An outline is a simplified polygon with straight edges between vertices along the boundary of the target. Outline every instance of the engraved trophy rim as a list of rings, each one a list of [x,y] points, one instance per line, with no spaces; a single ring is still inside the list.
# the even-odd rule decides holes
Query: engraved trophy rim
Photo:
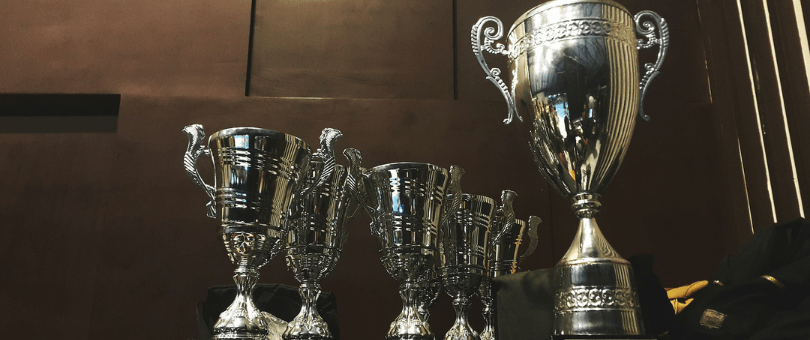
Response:
[[[286,138],[286,136],[292,137],[297,143],[301,143],[309,149],[309,144],[302,139],[296,136],[278,131],[264,128],[254,127],[231,127],[212,133],[209,138],[211,140],[229,137],[239,135],[246,135],[259,136],[274,137],[278,139]]]
[[[618,2],[611,0],[553,0],[538,5],[525,12],[513,23],[508,32],[507,36],[510,36],[516,27],[530,17],[547,10],[553,8],[575,4],[586,3],[595,3],[613,6],[625,12],[629,15],[632,16],[629,10]]]

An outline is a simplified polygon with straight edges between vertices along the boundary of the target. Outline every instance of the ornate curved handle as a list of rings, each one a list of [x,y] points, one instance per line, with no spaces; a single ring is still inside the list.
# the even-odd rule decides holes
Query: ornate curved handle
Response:
[[[639,116],[646,121],[650,121],[650,117],[644,114],[643,107],[643,101],[648,87],[653,78],[660,74],[659,70],[665,58],[669,43],[669,35],[668,26],[665,20],[661,16],[654,12],[650,11],[641,11],[634,16],[635,26],[636,33],[647,38],[646,42],[642,39],[638,39],[638,49],[647,49],[659,45],[659,50],[656,63],[645,63],[645,73],[640,82]],[[651,17],[651,21],[641,21],[646,16]],[[655,35],[656,27],[661,37]]]
[[[528,220],[528,235],[530,239],[530,243],[524,254],[519,257],[518,261],[518,265],[520,265],[526,257],[530,256],[535,250],[538,243],[538,233],[537,229],[539,225],[542,221],[539,217],[535,216],[530,216]]]
[[[480,65],[486,74],[486,79],[490,80],[500,91],[507,103],[508,107],[508,115],[503,124],[510,124],[516,116],[522,122],[523,120],[517,111],[514,92],[515,88],[515,84],[513,84],[511,93],[506,83],[499,76],[501,72],[499,68],[489,68],[482,53],[485,52],[507,56],[508,52],[503,44],[497,42],[493,48],[492,43],[503,37],[504,28],[502,23],[498,18],[491,16],[487,16],[479,19],[473,26],[471,32],[471,41],[472,49]],[[497,30],[492,27],[484,27],[489,21],[497,25]],[[517,78],[513,76],[513,80]]]
[[[319,178],[311,185],[303,187],[299,193],[299,197],[304,197],[310,194],[314,189],[322,186],[332,175],[334,171],[336,162],[334,155],[334,143],[336,139],[342,136],[342,132],[336,129],[330,128],[324,128],[320,136],[320,146],[312,156],[313,160],[322,162],[323,164],[322,170],[315,176]]]
[[[497,213],[502,214],[504,219],[504,225],[502,229],[492,238],[491,243],[493,246],[499,242],[503,235],[507,234],[516,223],[515,214],[513,208],[513,201],[516,196],[517,198],[517,193],[511,190],[503,190],[501,197],[501,207]]]
[[[202,154],[210,155],[210,149],[202,145],[205,135],[203,126],[199,124],[184,126],[183,131],[188,136],[188,144],[187,149],[184,155],[184,167],[187,174],[193,182],[203,188],[209,198],[209,202],[206,204],[207,208],[207,216],[211,218],[216,218],[215,205],[215,189],[211,186],[205,183],[199,173],[197,166],[197,161]]]
[[[462,192],[460,187],[461,181],[461,177],[466,171],[462,168],[455,165],[451,165],[449,172],[450,179],[446,196],[452,199],[450,202],[445,202],[439,224],[441,228],[446,228],[448,224],[453,218],[460,207],[462,202]]]
[[[362,157],[359,150],[352,148],[347,148],[342,152],[349,162],[347,178],[346,182],[351,196],[356,203],[366,211],[372,220],[370,224],[371,232],[373,236],[379,236],[380,232],[376,229],[376,213],[378,202],[368,193],[367,182],[370,176],[370,170],[361,167]]]

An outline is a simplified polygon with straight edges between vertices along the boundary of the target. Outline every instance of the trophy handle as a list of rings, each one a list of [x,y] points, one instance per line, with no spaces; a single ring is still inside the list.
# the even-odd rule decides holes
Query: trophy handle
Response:
[[[538,243],[538,232],[537,228],[542,221],[539,217],[535,216],[530,216],[528,220],[528,235],[530,239],[530,243],[524,254],[520,256],[518,261],[518,265],[520,265],[526,257],[530,256],[535,250]]]
[[[319,178],[312,185],[303,187],[299,193],[299,197],[305,197],[309,194],[316,188],[321,187],[332,175],[334,171],[336,162],[334,155],[334,143],[336,139],[342,136],[342,132],[336,129],[330,128],[323,129],[319,140],[320,146],[312,156],[313,159],[320,161],[324,164],[322,170],[315,176]]]
[[[449,223],[461,206],[462,200],[462,192],[460,186],[461,177],[466,171],[462,168],[452,164],[449,171],[450,180],[447,193],[445,197],[451,197],[451,201],[446,203],[443,209],[440,224],[441,228],[446,228]]]
[[[483,52],[507,56],[508,52],[503,44],[497,42],[493,48],[492,44],[503,36],[504,31],[502,22],[497,18],[493,16],[487,16],[479,19],[473,26],[471,32],[471,41],[472,49],[480,65],[486,74],[486,79],[490,80],[500,91],[507,103],[508,109],[508,115],[503,124],[510,124],[516,116],[522,122],[523,120],[517,111],[514,92],[510,92],[508,87],[505,83],[499,76],[501,72],[499,68],[489,68],[484,57]],[[484,27],[488,22],[492,22],[497,26],[497,30],[493,27]],[[515,86],[512,85],[513,91]]]
[[[184,155],[184,167],[187,174],[193,182],[203,188],[209,198],[209,202],[206,204],[207,208],[207,216],[211,218],[216,218],[215,205],[215,189],[211,186],[205,183],[199,173],[197,166],[197,161],[202,154],[211,155],[210,149],[202,145],[202,142],[205,137],[203,126],[199,124],[184,126],[183,131],[188,136],[188,144],[187,149]]]
[[[375,220],[376,220],[376,209],[378,202],[368,194],[367,182],[370,178],[371,172],[367,169],[361,167],[362,157],[359,150],[352,148],[347,148],[342,152],[349,162],[347,179],[346,181],[350,194],[356,203],[366,211],[372,220],[370,226],[372,235],[379,236],[380,232],[376,228]]]
[[[497,244],[502,237],[510,231],[512,227],[516,224],[516,220],[515,215],[513,208],[513,201],[517,194],[517,193],[511,190],[502,190],[501,201],[502,201],[501,208],[497,211],[504,216],[504,225],[502,229],[495,235],[491,241],[491,244]]]
[[[638,49],[646,49],[658,45],[659,49],[657,59],[655,63],[645,63],[645,73],[640,82],[639,116],[646,121],[650,121],[650,117],[644,114],[643,107],[643,101],[649,84],[659,73],[660,68],[665,58],[669,43],[669,35],[668,26],[665,20],[659,15],[652,11],[641,11],[634,16],[636,34],[645,36],[647,40],[646,42],[642,39],[638,39]],[[641,22],[644,16],[652,17],[652,21],[647,21]],[[656,27],[660,37],[655,36]]]

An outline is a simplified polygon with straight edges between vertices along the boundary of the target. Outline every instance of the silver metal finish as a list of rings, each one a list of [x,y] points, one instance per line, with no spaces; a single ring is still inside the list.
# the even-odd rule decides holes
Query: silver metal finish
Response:
[[[469,325],[468,314],[472,296],[478,291],[482,280],[486,275],[487,250],[489,246],[489,226],[496,208],[494,200],[485,196],[464,194],[453,197],[448,197],[449,201],[460,197],[460,207],[441,227],[439,239],[439,263],[445,289],[453,301],[456,314],[455,323],[445,335],[445,340],[479,340],[479,334]]]
[[[339,134],[334,131],[326,131],[322,137],[323,144],[319,153],[327,156],[315,157],[310,163],[310,169],[304,181],[305,190],[294,202],[288,222],[289,231],[286,240],[286,261],[289,268],[300,283],[299,291],[302,301],[302,307],[299,313],[289,324],[283,334],[284,340],[316,340],[333,338],[326,323],[319,314],[316,307],[317,299],[321,291],[320,281],[329,275],[336,265],[347,238],[346,228],[349,218],[350,195],[347,189],[346,181],[348,173],[343,166],[335,164],[334,158],[327,157],[333,154],[332,142]]]
[[[490,239],[486,254],[487,264],[487,271],[479,290],[479,294],[484,305],[482,312],[485,322],[485,326],[480,336],[482,340],[492,340],[496,339],[494,324],[496,317],[495,301],[491,286],[491,280],[496,277],[516,273],[519,269],[519,264],[534,252],[538,243],[537,228],[542,219],[535,216],[530,216],[528,226],[525,221],[516,219],[513,209],[513,201],[517,194],[510,190],[503,190],[501,198],[501,205],[494,215],[489,228]],[[526,244],[524,235],[528,235],[530,240],[523,253],[521,253],[521,247]]]
[[[183,130],[189,138],[189,145],[184,158],[184,164],[189,177],[197,184],[203,187],[213,201],[208,203],[208,216],[219,219],[222,227],[222,239],[232,263],[238,266],[233,277],[237,288],[237,295],[234,301],[220,316],[214,327],[214,339],[249,339],[253,340],[280,339],[279,332],[285,328],[287,323],[256,308],[251,298],[252,291],[258,279],[258,270],[281,250],[286,233],[285,221],[293,196],[301,190],[301,179],[308,169],[311,156],[309,146],[297,137],[270,130],[249,127],[231,128],[216,132],[208,139],[209,148],[201,145],[205,135],[201,125],[186,126]],[[206,185],[197,171],[196,162],[201,154],[211,154],[215,172],[214,186]]]
[[[449,170],[431,164],[406,162],[381,165],[368,170],[360,167],[361,157],[357,149],[346,149],[344,153],[350,162],[349,179],[356,201],[361,202],[372,219],[371,230],[380,242],[381,261],[387,272],[400,283],[400,295],[403,301],[403,309],[391,325],[385,339],[431,340],[436,338],[418,307],[429,304],[420,299],[430,284],[431,271],[435,271],[438,232],[442,215],[453,214],[454,204],[446,204],[444,199],[448,191],[460,193],[459,182],[464,169],[454,166]]]
[[[508,56],[512,90],[502,94],[512,97],[507,102],[511,114],[532,117],[530,148],[540,172],[555,190],[571,201],[573,210],[580,219],[579,231],[568,252],[555,267],[556,296],[555,315],[555,335],[639,335],[644,333],[629,263],[618,256],[603,237],[594,219],[600,208],[599,195],[616,173],[629,145],[637,114],[648,120],[639,107],[650,81],[656,76],[665,56],[669,41],[667,23],[654,12],[644,11],[633,17],[625,8],[611,0],[555,0],[540,5],[524,13],[509,30],[507,47],[490,45],[502,35],[502,23],[495,17],[482,17],[472,29],[473,49],[488,78],[495,83],[504,83],[493,69],[489,69],[483,59],[484,51]],[[645,65],[646,72],[639,83],[637,48],[660,47],[657,63]],[[636,33],[645,36],[647,41],[636,38]],[[491,23],[498,27],[483,27]],[[648,16],[652,21],[642,22]]]

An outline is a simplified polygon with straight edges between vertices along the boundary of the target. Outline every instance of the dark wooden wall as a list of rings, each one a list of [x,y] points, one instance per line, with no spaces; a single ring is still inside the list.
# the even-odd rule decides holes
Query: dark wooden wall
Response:
[[[527,146],[527,124],[501,125],[507,109],[498,92],[485,78],[470,50],[469,29],[481,15],[498,15],[507,25],[538,1],[503,1],[257,0],[252,65],[248,73],[251,2],[244,0],[81,0],[71,1],[43,0],[0,3],[0,93],[121,93],[117,131],[113,133],[0,133],[0,306],[0,326],[5,337],[81,339],[198,339],[194,310],[209,286],[231,283],[232,267],[218,238],[218,223],[205,217],[205,194],[187,179],[181,164],[187,140],[180,130],[187,124],[202,123],[209,134],[231,126],[259,126],[296,135],[314,144],[323,126],[344,131],[336,146],[362,149],[365,165],[411,160],[464,167],[463,191],[497,197],[503,188],[517,190],[516,211],[521,219],[535,214],[543,219],[539,249],[522,267],[529,270],[552,267],[569,245],[577,225],[567,203],[548,187],[534,167]],[[660,75],[652,84],[644,106],[652,121],[639,123],[623,167],[604,194],[600,225],[611,244],[625,257],[638,253],[654,253],[656,272],[667,287],[707,278],[723,255],[734,252],[751,231],[750,225],[735,220],[735,212],[747,207],[732,204],[727,194],[742,184],[724,175],[729,155],[723,153],[721,120],[711,98],[700,22],[695,0],[620,1],[632,11],[655,10],[669,21],[672,47]],[[400,306],[396,282],[385,273],[377,258],[377,243],[368,232],[368,218],[363,215],[352,222],[349,241],[335,272],[323,282],[324,289],[337,293],[342,336],[346,339],[381,339]],[[262,269],[261,282],[296,284],[280,256]],[[431,318],[434,332],[441,336],[452,323],[452,309],[447,296],[440,298]],[[479,305],[474,306],[472,320],[480,327]],[[491,56],[490,65],[506,66]]]

